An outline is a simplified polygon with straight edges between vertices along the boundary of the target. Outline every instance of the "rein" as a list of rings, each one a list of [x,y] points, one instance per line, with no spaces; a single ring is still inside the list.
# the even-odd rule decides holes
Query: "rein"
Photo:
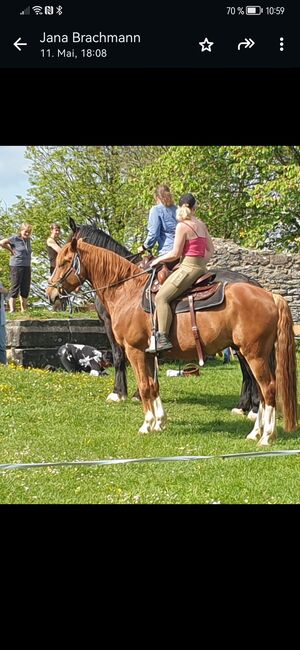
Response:
[[[101,287],[97,287],[89,291],[82,291],[83,295],[94,293],[97,291],[105,290],[121,284],[125,282],[136,278],[147,273],[149,273],[153,271],[153,269],[152,268],[148,268],[148,269],[127,278],[125,278],[116,282],[112,284]]]

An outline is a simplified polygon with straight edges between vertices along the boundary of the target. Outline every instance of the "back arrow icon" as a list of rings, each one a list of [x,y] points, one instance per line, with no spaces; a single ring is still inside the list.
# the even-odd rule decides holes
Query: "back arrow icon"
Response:
[[[27,44],[28,43],[19,42],[21,41],[21,37],[19,37],[14,43],[13,45],[20,51],[21,51],[21,47],[19,46],[26,46]]]
[[[245,41],[238,44],[238,50],[240,50],[241,46],[245,46],[245,48],[251,48],[256,43],[250,38],[245,38]]]

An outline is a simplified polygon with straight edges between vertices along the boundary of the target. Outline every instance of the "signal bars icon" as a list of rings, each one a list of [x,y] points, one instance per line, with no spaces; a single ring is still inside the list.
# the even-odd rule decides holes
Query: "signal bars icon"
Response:
[[[20,12],[20,15],[29,15],[30,13],[30,6],[27,7],[27,8]]]

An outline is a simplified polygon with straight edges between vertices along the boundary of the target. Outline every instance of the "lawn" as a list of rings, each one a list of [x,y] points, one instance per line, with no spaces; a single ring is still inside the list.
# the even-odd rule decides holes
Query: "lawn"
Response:
[[[0,402],[1,406],[0,463],[15,463],[157,457],[192,455],[216,455],[257,451],[256,445],[244,439],[253,426],[247,419],[231,415],[230,409],[237,404],[241,385],[241,375],[237,361],[225,365],[217,358],[206,363],[199,377],[166,377],[166,370],[176,365],[162,364],[160,371],[161,394],[168,416],[167,428],[163,432],[143,435],[138,433],[143,417],[141,406],[129,400],[120,404],[107,404],[105,399],[113,386],[113,368],[107,377],[92,377],[88,375],[0,366]],[[300,456],[197,460],[174,462],[152,462],[105,466],[80,466],[0,471],[0,503],[12,504],[58,503],[65,504],[213,504],[300,503]],[[283,433],[281,418],[278,418],[278,438],[271,450],[300,449],[300,429],[290,434]],[[128,372],[129,393],[134,393],[135,382],[130,368]]]

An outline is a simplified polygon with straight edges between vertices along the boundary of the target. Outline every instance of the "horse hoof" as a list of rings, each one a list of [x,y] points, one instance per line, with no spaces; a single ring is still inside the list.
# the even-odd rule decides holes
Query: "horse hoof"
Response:
[[[144,434],[150,433],[153,430],[151,426],[148,424],[146,425],[144,424],[140,427],[139,432],[139,433]]]
[[[121,397],[116,393],[113,392],[108,395],[106,399],[107,402],[112,403],[120,402],[125,400],[125,397]]]
[[[265,438],[266,439],[260,439],[258,442],[258,446],[261,447],[266,447],[270,446],[270,444],[271,440],[270,442],[269,440]]]
[[[247,416],[247,420],[248,419],[252,421],[256,421],[257,415],[257,413],[254,413],[251,409],[251,412],[250,410]]]
[[[238,408],[234,408],[231,410],[231,414],[241,416],[245,416],[245,412],[242,409]]]
[[[131,399],[131,401],[140,403],[141,401],[141,399],[135,396],[134,395]]]
[[[261,436],[261,435],[259,431],[255,432],[251,431],[246,437],[247,440],[250,440],[256,442],[260,440]]]
[[[263,437],[259,440],[258,445],[260,447],[267,447],[271,445],[276,439],[276,435],[272,434],[265,437]]]

